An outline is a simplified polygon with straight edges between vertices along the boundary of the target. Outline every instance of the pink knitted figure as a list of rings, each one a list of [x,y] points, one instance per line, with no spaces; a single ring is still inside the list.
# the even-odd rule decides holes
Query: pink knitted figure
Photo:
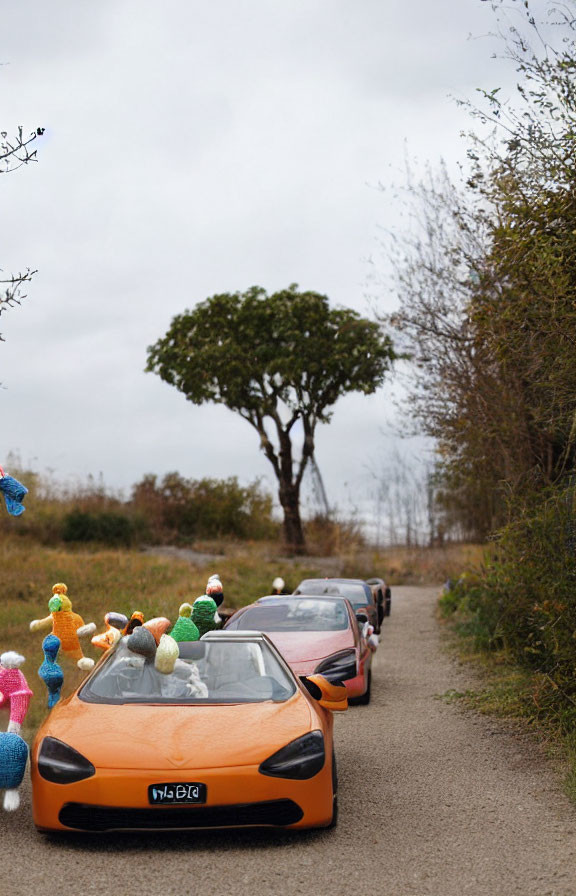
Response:
[[[0,655],[0,708],[10,708],[10,721],[7,729],[8,733],[19,733],[27,711],[32,693],[24,675],[19,669],[25,658],[11,650]]]

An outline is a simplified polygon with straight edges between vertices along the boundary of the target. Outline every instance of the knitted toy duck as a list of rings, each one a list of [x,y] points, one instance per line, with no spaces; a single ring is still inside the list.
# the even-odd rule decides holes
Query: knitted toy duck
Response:
[[[48,691],[48,708],[52,708],[59,701],[64,677],[62,668],[57,662],[57,656],[61,646],[59,638],[52,634],[44,638],[42,645],[45,659],[38,669],[38,675],[44,682]]]
[[[170,634],[173,639],[177,642],[191,641],[195,641],[200,638],[200,634],[196,625],[190,617],[192,612],[192,605],[186,602],[179,607],[179,616]]]
[[[60,639],[63,654],[77,661],[77,667],[84,671],[91,669],[94,664],[94,660],[84,656],[78,638],[92,635],[96,628],[94,623],[85,624],[81,616],[73,612],[71,602],[67,595],[67,586],[63,583],[58,583],[53,586],[53,595],[48,604],[50,615],[42,619],[34,620],[30,623],[30,630],[33,632],[42,630],[52,626],[52,633]]]
[[[25,659],[15,652],[10,651],[0,655],[0,708],[10,707],[10,720],[7,732],[0,733],[0,788],[5,790],[3,806],[6,811],[15,811],[20,803],[18,788],[24,776],[28,754],[28,747],[19,734],[20,729],[27,711],[32,693],[22,672],[18,669]]]
[[[114,612],[110,612],[105,615],[104,620],[106,627],[105,631],[94,636],[91,640],[92,645],[103,650],[107,650],[119,641],[122,636],[123,631],[128,624],[128,618],[123,614]]]
[[[218,624],[215,619],[217,607],[215,601],[210,597],[206,595],[202,595],[195,600],[192,609],[192,619],[196,626],[201,637],[207,632],[216,629]]]

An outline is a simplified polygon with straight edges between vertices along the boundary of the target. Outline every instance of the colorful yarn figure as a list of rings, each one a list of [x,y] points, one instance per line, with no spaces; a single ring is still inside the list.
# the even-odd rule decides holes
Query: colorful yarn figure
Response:
[[[155,661],[155,667],[158,672],[167,675],[173,673],[176,662],[179,657],[179,651],[178,644],[172,636],[167,634],[163,634],[160,639],[156,652]]]
[[[132,634],[128,637],[127,646],[130,651],[138,656],[143,657],[146,662],[151,662],[155,659],[157,647],[156,641],[153,634],[147,629],[142,626],[136,628]]]
[[[170,633],[171,637],[177,642],[195,641],[200,638],[200,634],[196,625],[190,617],[192,612],[192,606],[186,602],[180,606],[178,619]]]
[[[136,611],[132,613],[132,614],[127,624],[122,631],[122,635],[129,635],[133,632],[136,627],[143,625],[145,619],[144,614],[140,611]]]
[[[54,635],[50,634],[44,638],[42,645],[45,659],[38,669],[38,674],[46,686],[48,691],[48,708],[51,709],[59,701],[64,677],[62,668],[57,662],[57,657],[61,644],[60,639]]]
[[[222,582],[216,573],[209,578],[206,588],[206,595],[213,598],[218,608],[223,603],[224,599]]]
[[[215,601],[210,597],[204,595],[197,598],[194,603],[192,609],[192,619],[198,629],[201,638],[206,633],[217,628],[218,624],[215,620],[216,609],[217,609]]]
[[[163,634],[165,634],[172,624],[170,620],[166,617],[154,617],[143,624],[143,628],[150,632],[153,636],[157,645],[158,645]]]
[[[0,708],[8,708],[10,712],[10,720],[7,731],[18,734],[28,709],[32,692],[24,675],[19,668],[24,661],[24,657],[12,651],[0,654]]]
[[[2,493],[8,513],[13,516],[19,516],[26,510],[22,502],[28,490],[24,485],[14,478],[4,473],[3,467],[0,467],[0,492]]]
[[[106,627],[105,631],[94,636],[91,640],[92,645],[103,650],[107,650],[118,642],[122,636],[124,630],[128,624],[128,618],[123,614],[114,612],[110,612],[105,615],[104,620]]]
[[[53,586],[53,596],[47,604],[51,614],[43,619],[33,620],[30,624],[30,630],[33,632],[52,627],[52,634],[60,639],[62,653],[72,659],[77,661],[77,665],[81,670],[86,671],[92,668],[95,660],[84,656],[78,637],[91,636],[97,628],[94,623],[85,624],[81,616],[73,612],[71,602],[67,595],[67,586],[63,583],[58,583]]]
[[[3,805],[5,811],[15,811],[20,806],[20,797],[18,789],[24,777],[28,755],[28,748],[24,740],[17,733],[4,732],[0,734],[0,789],[5,790]]]

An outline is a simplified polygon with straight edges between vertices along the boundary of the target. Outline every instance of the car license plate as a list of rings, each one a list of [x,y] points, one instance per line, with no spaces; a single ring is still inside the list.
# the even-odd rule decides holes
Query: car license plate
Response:
[[[161,783],[148,786],[148,795],[150,804],[195,804],[206,803],[207,791],[206,785],[202,783],[192,782],[182,782],[180,783]]]

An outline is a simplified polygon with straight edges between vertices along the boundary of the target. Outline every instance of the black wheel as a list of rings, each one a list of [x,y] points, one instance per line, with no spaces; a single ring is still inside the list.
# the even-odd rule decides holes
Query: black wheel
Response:
[[[358,698],[358,705],[367,705],[370,703],[371,695],[371,691],[372,671],[370,670],[368,674],[368,680],[366,692],[362,696]]]
[[[390,617],[391,609],[391,589],[387,586],[385,593],[385,615]]]
[[[335,753],[333,747],[332,752],[332,781],[333,803],[333,809],[332,818],[327,827],[327,829],[332,829],[337,826],[338,816],[338,795],[337,797],[338,783],[337,770]]]
[[[337,796],[334,796],[333,801],[333,812],[331,822],[325,827],[330,830],[337,826],[338,816],[338,800]]]

